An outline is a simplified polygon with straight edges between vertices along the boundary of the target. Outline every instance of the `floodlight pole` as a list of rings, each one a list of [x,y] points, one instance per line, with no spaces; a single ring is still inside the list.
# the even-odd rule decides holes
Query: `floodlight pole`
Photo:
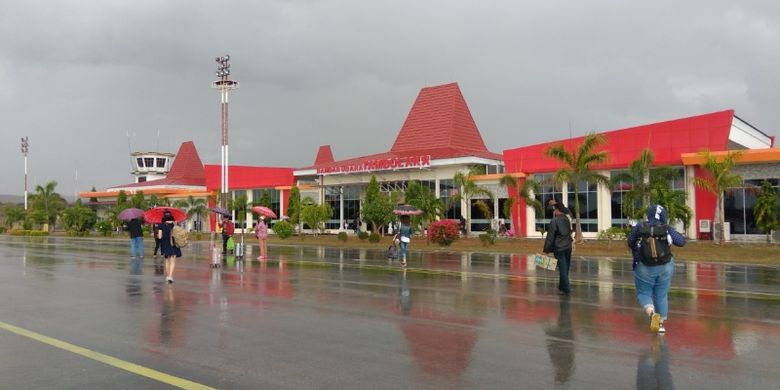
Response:
[[[221,186],[220,207],[228,208],[229,172],[228,174],[229,162],[228,120],[228,111],[229,91],[238,88],[238,82],[229,78],[230,73],[229,54],[221,57],[216,57],[215,61],[219,64],[217,70],[216,75],[220,78],[212,83],[212,88],[220,90],[221,94]]]
[[[29,144],[28,139],[30,138],[26,136],[21,138],[21,150],[24,157],[24,208],[26,212],[28,209],[28,178],[27,157],[29,150]]]

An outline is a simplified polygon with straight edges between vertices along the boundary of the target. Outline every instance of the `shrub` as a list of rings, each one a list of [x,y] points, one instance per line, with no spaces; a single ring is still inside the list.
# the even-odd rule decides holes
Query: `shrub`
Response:
[[[364,241],[369,238],[369,233],[365,231],[361,231],[360,233],[359,231],[358,237],[359,239]]]
[[[4,227],[0,227],[0,234],[5,234],[6,232],[6,228]]]
[[[50,234],[46,231],[32,230],[12,230],[9,235],[20,236],[47,236]]]
[[[338,235],[338,240],[343,241],[341,242],[346,242],[348,239],[348,237],[346,232],[339,232]]]
[[[493,230],[489,230],[479,235],[479,238],[483,246],[494,245],[495,243],[495,238],[496,236],[494,231]]]
[[[289,222],[285,220],[277,222],[273,225],[272,229],[274,233],[282,239],[286,239],[292,236],[294,231],[294,226]]]
[[[113,230],[113,226],[111,224],[108,220],[100,220],[102,221],[98,221],[95,225],[95,229],[99,232],[104,236],[109,236]]]
[[[66,231],[66,236],[73,237],[85,237],[89,236],[89,232],[88,231],[84,231],[72,230],[72,229]]]
[[[380,242],[381,237],[380,236],[378,233],[374,232],[372,232],[368,237],[369,242],[373,243],[377,243]]]
[[[450,219],[432,222],[429,226],[428,229],[429,240],[443,246],[448,246],[459,238],[459,232],[460,230],[459,221]]]
[[[626,240],[627,236],[626,230],[620,227],[614,227],[614,226],[607,229],[603,230],[598,233],[598,239],[603,240]]]

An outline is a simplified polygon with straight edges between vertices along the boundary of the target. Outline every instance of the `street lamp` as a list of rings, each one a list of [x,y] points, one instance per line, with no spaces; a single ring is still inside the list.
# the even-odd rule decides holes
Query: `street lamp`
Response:
[[[24,157],[24,206],[25,212],[28,208],[28,191],[27,184],[28,182],[27,177],[28,173],[27,168],[27,157],[29,150],[29,146],[28,137],[26,136],[21,138],[21,151]]]
[[[228,91],[238,88],[238,82],[230,79],[230,73],[229,54],[221,57],[216,57],[215,61],[219,64],[216,73],[219,80],[212,82],[212,89],[220,89],[221,95],[221,189],[220,206],[227,209],[227,198],[229,183],[228,178],[229,156],[228,127]]]

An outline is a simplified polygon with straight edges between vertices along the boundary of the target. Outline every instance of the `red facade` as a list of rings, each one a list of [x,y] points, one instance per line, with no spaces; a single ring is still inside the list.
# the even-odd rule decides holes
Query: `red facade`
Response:
[[[610,158],[609,162],[594,167],[598,169],[611,170],[627,169],[630,164],[639,157],[643,149],[648,148],[654,152],[656,166],[683,166],[681,154],[699,152],[705,149],[716,151],[726,150],[729,142],[729,135],[734,117],[733,109],[717,112],[601,133],[609,140],[600,150],[608,151]],[[512,149],[504,150],[505,168],[507,172],[520,172],[528,174],[556,172],[561,166],[559,162],[544,155],[545,148],[561,143],[569,150],[576,148],[583,140],[584,136],[566,140],[562,140]],[[696,213],[697,219],[706,219],[713,220],[716,200],[714,195],[704,191],[696,191],[695,195]],[[520,235],[527,236],[525,204],[519,200],[513,213],[513,225],[519,227]],[[702,169],[695,167],[695,176],[703,175]]]

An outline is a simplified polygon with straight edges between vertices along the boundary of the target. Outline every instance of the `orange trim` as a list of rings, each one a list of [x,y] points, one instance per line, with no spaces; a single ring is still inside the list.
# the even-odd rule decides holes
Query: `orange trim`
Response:
[[[470,177],[476,181],[499,180],[505,176],[510,176],[516,178],[524,178],[528,176],[524,173],[520,172],[513,173],[494,174],[476,175]]]
[[[207,192],[196,190],[166,189],[163,188],[159,189],[153,189],[125,191],[125,194],[129,196],[135,195],[139,191],[143,191],[144,195],[149,195],[153,194],[163,196],[169,196],[176,197],[193,195],[191,196],[207,196],[211,195],[211,192]],[[116,198],[120,191],[97,191],[95,192],[85,192],[79,193],[79,198],[88,198],[92,197],[99,198]]]
[[[767,148],[763,149],[743,150],[741,157],[736,160],[736,164],[762,163],[771,162],[780,162],[780,148]],[[699,165],[704,164],[705,160],[703,156],[699,153],[685,153],[680,155],[685,166],[694,165]],[[718,162],[722,162],[730,151],[715,151],[710,153]]]

